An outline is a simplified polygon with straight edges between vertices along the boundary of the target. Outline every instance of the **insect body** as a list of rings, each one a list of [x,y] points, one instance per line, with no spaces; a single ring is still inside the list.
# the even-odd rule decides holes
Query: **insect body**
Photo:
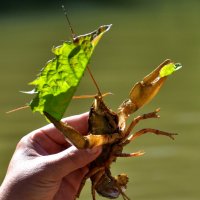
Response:
[[[67,138],[73,137],[73,144],[79,148],[91,148],[99,145],[103,145],[103,149],[101,155],[96,160],[91,163],[89,173],[84,177],[77,196],[79,195],[87,179],[90,178],[92,183],[92,192],[93,200],[96,200],[95,191],[99,194],[110,199],[116,198],[121,194],[124,200],[130,199],[126,196],[125,191],[128,181],[128,176],[125,174],[121,174],[115,177],[111,175],[110,167],[112,162],[116,161],[117,157],[131,157],[144,155],[142,151],[128,154],[129,153],[123,153],[123,147],[139,136],[148,133],[153,133],[159,135],[164,135],[173,139],[175,134],[162,131],[156,129],[148,128],[143,129],[133,134],[131,132],[137,123],[142,120],[150,118],[158,118],[159,108],[153,112],[136,117],[129,126],[126,126],[126,121],[130,114],[134,112],[150,101],[158,92],[168,76],[160,77],[160,72],[164,67],[173,65],[174,67],[179,66],[179,64],[175,64],[170,60],[166,60],[151,73],[148,75],[141,81],[135,84],[130,93],[129,98],[123,102],[119,108],[117,113],[114,112],[107,107],[104,102],[101,94],[96,95],[90,110],[88,122],[89,128],[88,130],[89,136],[82,136],[75,130],[67,125],[53,119],[46,112],[46,116],[53,122],[55,126],[65,134]]]

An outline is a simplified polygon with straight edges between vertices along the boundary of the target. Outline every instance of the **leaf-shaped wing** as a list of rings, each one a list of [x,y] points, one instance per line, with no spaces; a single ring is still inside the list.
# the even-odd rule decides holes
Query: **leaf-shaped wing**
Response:
[[[105,25],[100,27],[96,30],[90,33],[83,35],[78,36],[74,38],[72,42],[70,41],[65,42],[61,45],[52,49],[53,53],[55,54],[55,58],[49,61],[43,69],[37,79],[30,83],[31,85],[35,85],[34,93],[36,93],[35,98],[30,102],[30,106],[33,112],[38,111],[42,114],[46,111],[48,113],[57,120],[61,119],[73,95],[77,88],[87,66],[92,54],[95,47],[100,39],[104,33],[110,29],[111,25]]]

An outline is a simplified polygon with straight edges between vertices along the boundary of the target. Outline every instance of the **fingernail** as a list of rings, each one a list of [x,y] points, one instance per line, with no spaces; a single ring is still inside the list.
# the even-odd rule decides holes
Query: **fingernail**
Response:
[[[92,154],[96,154],[101,152],[101,147],[94,147],[91,149],[87,149],[88,153]]]

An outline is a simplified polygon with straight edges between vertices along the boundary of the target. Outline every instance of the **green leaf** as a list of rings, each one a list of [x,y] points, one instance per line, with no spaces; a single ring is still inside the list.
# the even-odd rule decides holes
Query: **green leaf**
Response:
[[[163,67],[162,68],[159,73],[160,77],[163,77],[171,75],[172,73],[180,69],[182,66],[180,63],[174,63],[176,64],[172,63],[170,63],[168,64]]]
[[[35,89],[30,93],[36,93],[35,98],[30,102],[30,106],[33,112],[38,111],[42,114],[46,111],[48,113],[57,120],[61,119],[75,92],[77,88],[87,66],[95,47],[105,32],[110,29],[111,25],[103,25],[96,30],[90,33],[73,38],[73,41],[66,41],[61,45],[52,49],[52,51],[56,57],[49,61],[43,69],[37,79],[30,83],[31,85],[35,85]]]

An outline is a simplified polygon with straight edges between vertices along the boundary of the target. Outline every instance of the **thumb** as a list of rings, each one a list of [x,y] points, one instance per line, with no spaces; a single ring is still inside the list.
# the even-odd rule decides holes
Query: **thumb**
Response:
[[[45,167],[47,171],[49,171],[54,174],[55,178],[61,178],[67,175],[76,170],[85,166],[91,162],[96,159],[101,152],[101,147],[95,147],[91,149],[77,149],[76,147],[72,146],[71,147],[59,153],[47,156],[46,162],[45,163]]]

